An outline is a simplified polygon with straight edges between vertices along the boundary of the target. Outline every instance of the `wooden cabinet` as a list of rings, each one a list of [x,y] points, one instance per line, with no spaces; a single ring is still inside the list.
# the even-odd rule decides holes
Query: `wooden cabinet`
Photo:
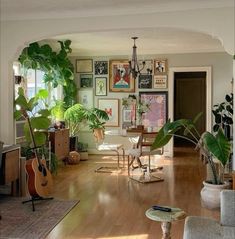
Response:
[[[3,147],[2,156],[0,159],[0,185],[5,185],[11,183],[11,191],[13,196],[21,194],[20,189],[20,147],[16,145],[11,145],[13,146],[7,146]]]
[[[57,158],[61,160],[67,157],[69,153],[69,129],[60,129],[62,130],[58,130],[50,132],[49,133],[49,138],[51,142],[51,146],[52,152],[56,154]]]

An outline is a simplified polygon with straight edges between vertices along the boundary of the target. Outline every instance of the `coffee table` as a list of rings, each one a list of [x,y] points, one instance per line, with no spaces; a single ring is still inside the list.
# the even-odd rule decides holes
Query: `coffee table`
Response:
[[[145,215],[150,219],[156,221],[161,222],[161,226],[163,234],[162,239],[170,239],[171,237],[170,233],[171,225],[172,222],[184,219],[186,217],[186,213],[181,209],[179,208],[175,208],[167,206],[163,206],[166,207],[171,208],[172,211],[171,212],[167,212],[158,210],[155,210],[151,208],[146,211]]]

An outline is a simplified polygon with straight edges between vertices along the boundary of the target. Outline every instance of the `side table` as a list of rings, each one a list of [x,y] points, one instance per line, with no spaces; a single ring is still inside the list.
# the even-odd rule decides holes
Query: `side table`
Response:
[[[175,208],[167,206],[165,207],[171,208],[172,211],[170,212],[161,211],[159,210],[155,210],[151,208],[146,211],[145,215],[150,219],[156,221],[161,222],[162,233],[163,233],[162,239],[170,239],[171,237],[170,233],[171,225],[172,222],[184,219],[186,217],[186,213],[181,209],[179,208]]]

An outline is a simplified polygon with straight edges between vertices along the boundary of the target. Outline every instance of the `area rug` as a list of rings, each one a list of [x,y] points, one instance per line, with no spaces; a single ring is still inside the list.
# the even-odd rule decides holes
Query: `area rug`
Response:
[[[55,199],[46,201],[39,201],[35,202],[35,210],[36,211],[32,212],[32,203],[22,204],[23,198],[5,198],[0,200],[0,214],[2,218],[0,221],[0,239],[7,238],[38,239],[43,239],[69,212],[72,208],[76,206],[79,201],[75,201],[59,200]]]

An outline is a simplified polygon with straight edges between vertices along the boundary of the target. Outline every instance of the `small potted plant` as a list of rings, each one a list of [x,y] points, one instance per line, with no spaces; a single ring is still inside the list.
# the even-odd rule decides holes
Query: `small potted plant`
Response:
[[[203,205],[208,208],[218,208],[220,205],[220,200],[219,196],[222,189],[229,187],[229,183],[224,181],[223,173],[225,165],[229,159],[232,147],[230,142],[224,134],[223,130],[220,128],[217,132],[213,134],[207,131],[200,135],[196,128],[195,124],[201,113],[193,120],[185,119],[180,119],[172,122],[171,123],[169,119],[166,124],[161,128],[156,137],[151,149],[152,150],[165,146],[170,140],[174,136],[183,138],[193,143],[197,147],[195,148],[201,150],[205,156],[205,160],[209,165],[211,169],[213,177],[211,181],[203,181],[204,187],[201,192],[201,196]],[[218,171],[216,168],[216,164],[214,159],[218,159],[217,160],[222,168]],[[181,135],[177,134],[178,130],[183,130],[185,134]]]

